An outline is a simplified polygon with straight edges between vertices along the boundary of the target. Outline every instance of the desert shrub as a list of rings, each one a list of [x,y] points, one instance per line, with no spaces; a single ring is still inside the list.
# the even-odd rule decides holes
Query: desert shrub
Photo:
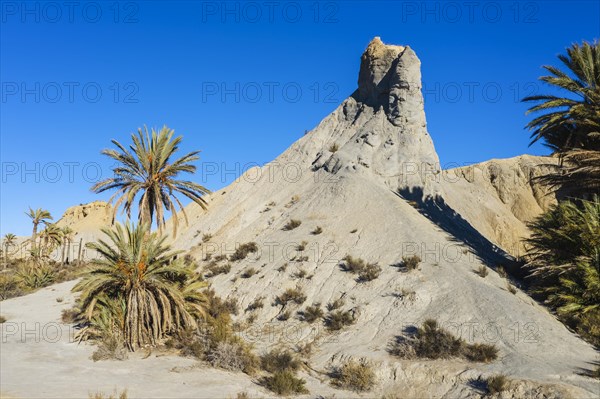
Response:
[[[311,306],[308,306],[305,310],[297,312],[302,320],[309,323],[312,323],[319,319],[320,319],[324,316],[324,312],[321,308],[321,303],[316,303]]]
[[[356,274],[362,271],[366,267],[366,263],[363,259],[359,258],[354,258],[347,254],[344,258],[342,263],[340,264],[340,268],[345,271],[351,273]]]
[[[403,257],[402,259],[401,266],[408,271],[417,269],[421,261],[420,257],[416,255],[412,255],[414,256],[407,257]]]
[[[474,344],[470,344],[465,346],[463,350],[463,354],[466,359],[473,362],[483,362],[487,363],[492,361],[496,359],[498,355],[498,350],[494,345],[476,343]]]
[[[244,391],[245,392],[241,392],[237,393],[236,398],[237,399],[250,399],[250,397],[248,393]]]
[[[488,269],[485,265],[481,265],[478,269],[474,271],[477,274],[481,277],[484,278],[489,274]]]
[[[505,278],[509,277],[504,267],[500,265],[501,266],[497,266],[496,271],[500,277]]]
[[[2,324],[6,322],[7,320],[4,316],[0,316],[0,324]]]
[[[232,261],[237,261],[245,259],[250,253],[254,253],[258,251],[258,247],[256,243],[254,242],[248,242],[250,243],[245,243],[240,245],[236,250],[230,257],[229,259]]]
[[[517,289],[509,282],[507,282],[506,285],[507,291],[514,295],[517,293]]]
[[[365,282],[373,280],[379,277],[381,272],[381,268],[375,263],[366,263],[363,259],[359,258],[354,258],[348,254],[343,260],[343,261],[340,265],[341,269],[347,272],[358,275],[357,282]]]
[[[359,229],[354,229],[350,231],[350,234],[353,234],[357,232],[358,230]]]
[[[300,197],[299,195],[293,195],[290,200],[285,206],[287,208],[289,208],[296,204],[299,201]]]
[[[303,304],[306,299],[306,295],[305,295],[300,287],[290,288],[283,293],[276,297],[275,300],[276,305],[280,305],[284,306],[291,302],[295,303],[299,305]]]
[[[374,280],[378,278],[381,272],[381,268],[376,264],[372,263],[368,263],[363,270],[361,270],[358,274],[358,281],[361,282],[366,282]]]
[[[403,299],[405,299],[410,302],[414,302],[416,299],[416,293],[414,290],[406,288],[402,288],[399,294],[399,296]]]
[[[335,143],[334,143],[330,145],[329,150],[329,151],[333,153],[337,152],[339,148],[337,144]]]
[[[314,230],[309,233],[313,235],[318,235],[322,233],[323,231],[323,229],[319,226],[317,226]]]
[[[295,357],[293,353],[287,350],[276,350],[276,349],[268,352],[261,356],[261,365],[262,369],[268,372],[273,373],[285,371],[290,371],[294,372],[300,369],[302,363]]]
[[[280,321],[288,321],[291,316],[291,311],[289,310],[285,310],[278,315],[277,319]]]
[[[124,338],[120,332],[116,331],[106,331],[101,339],[97,343],[97,348],[92,355],[92,359],[94,362],[102,360],[126,360],[128,356],[128,350],[127,350]]]
[[[246,312],[255,310],[264,307],[264,297],[261,296],[256,298],[255,297],[254,301],[249,304],[245,310]]]
[[[306,247],[308,244],[308,242],[306,241],[302,241],[296,248],[297,251],[304,251]]]
[[[188,330],[177,331],[169,337],[169,339],[165,341],[165,346],[170,349],[174,349],[179,350],[181,356],[185,356],[194,357],[198,359],[204,359],[209,346],[209,338],[205,331],[200,332],[200,331],[188,329]]]
[[[229,273],[231,269],[231,265],[229,264],[219,265],[215,262],[214,261],[204,268],[205,272],[204,277],[209,278],[214,277],[220,274],[225,274]]]
[[[293,260],[299,263],[306,262],[310,259],[309,258],[308,256],[297,256],[299,257],[295,257],[291,260]]]
[[[277,269],[278,272],[285,272],[287,268],[288,264],[286,263],[284,264]]]
[[[261,381],[261,383],[264,387],[279,395],[304,394],[309,392],[305,386],[306,381],[297,377],[290,371],[275,372],[272,376],[264,377]]]
[[[293,230],[294,229],[300,226],[302,222],[300,220],[292,219],[287,223],[286,223],[282,229],[282,230],[287,231]]]
[[[479,362],[488,362],[496,359],[498,352],[494,346],[485,344],[467,344],[464,340],[454,337],[451,333],[440,327],[436,321],[432,319],[428,319],[417,330],[413,337],[399,337],[390,350],[391,353],[397,356],[408,359],[420,358],[435,359],[446,359],[458,357],[466,358],[467,360]]]
[[[239,311],[238,299],[232,296],[226,300],[224,300],[218,296],[216,294],[214,290],[210,289],[205,291],[205,295],[207,300],[207,310],[208,314],[214,318],[216,318],[220,315],[224,314],[228,314],[237,315]]]
[[[374,387],[376,380],[375,374],[371,366],[367,363],[363,361],[359,362],[353,361],[349,361],[338,367],[334,368],[330,375],[333,380],[332,384],[340,388],[360,392],[368,391]]]
[[[252,354],[247,347],[235,341],[231,342],[219,342],[214,349],[211,349],[207,355],[207,359],[212,366],[215,367],[231,371],[242,371],[250,374],[254,368],[255,369],[257,362],[256,356]]]
[[[3,300],[19,296],[23,294],[23,290],[20,285],[19,280],[13,273],[4,273],[0,275],[0,300]]]
[[[327,310],[331,312],[332,311],[336,310],[344,306],[345,302],[343,299],[344,298],[339,298],[327,304]]]
[[[326,326],[329,330],[334,331],[341,330],[344,326],[352,325],[355,321],[354,317],[351,311],[346,311],[336,310],[338,311],[331,312],[326,316],[325,321]]]
[[[227,259],[227,255],[225,254],[221,254],[216,256],[212,259],[216,262],[219,262]]]
[[[306,270],[302,269],[299,269],[298,271],[292,274],[292,277],[300,279],[306,278],[307,274]]]
[[[258,271],[252,267],[250,267],[242,272],[241,277],[245,279],[249,278],[258,273]]]
[[[202,236],[202,242],[207,243],[205,242],[209,242],[212,238],[212,234],[207,233]]]
[[[115,391],[114,393],[108,395],[100,392],[97,392],[93,394],[89,394],[89,399],[127,399],[128,397],[127,390],[123,390],[120,394]]]
[[[489,394],[493,394],[500,393],[504,391],[508,388],[508,384],[509,382],[507,377],[503,375],[496,375],[490,377],[486,379],[486,387]]]

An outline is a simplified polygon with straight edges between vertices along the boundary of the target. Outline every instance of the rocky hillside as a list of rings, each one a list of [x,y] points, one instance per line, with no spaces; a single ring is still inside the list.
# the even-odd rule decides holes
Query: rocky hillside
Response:
[[[502,372],[523,381],[523,395],[542,395],[539,385],[551,384],[576,396],[590,396],[599,386],[576,373],[598,358],[593,348],[568,331],[543,308],[519,290],[511,294],[507,281],[493,270],[526,232],[524,224],[553,201],[528,180],[535,172],[528,168],[546,160],[527,156],[442,172],[426,124],[421,93],[420,62],[409,46],[386,46],[376,37],[362,56],[357,90],[317,126],[271,163],[248,171],[232,185],[210,196],[208,213],[191,204],[187,209],[191,224],[173,240],[176,247],[190,252],[202,267],[216,269],[229,263],[231,270],[208,279],[220,296],[238,299],[242,310],[258,299],[265,307],[239,314],[238,321],[249,328],[273,329],[268,338],[261,334],[254,342],[259,349],[274,346],[292,346],[285,329],[292,325],[300,327],[292,343],[312,343],[317,348],[310,365],[322,371],[348,357],[365,358],[377,364],[382,390],[413,385],[414,395],[468,397],[474,390],[467,385],[468,377]],[[429,318],[458,327],[464,336],[467,326],[475,327],[471,342],[493,342],[500,350],[500,359],[490,364],[470,364],[453,361],[403,362],[389,355],[387,349],[391,341],[406,328]],[[297,312],[314,303],[326,304],[343,299],[342,310],[350,313],[356,323],[334,334],[320,326],[316,331],[296,319]],[[357,276],[341,269],[340,262],[347,254],[381,266],[381,275],[373,281],[359,282]],[[278,305],[277,296],[294,287],[307,296],[303,304]],[[240,261],[223,260],[243,243],[256,243],[259,250]],[[418,270],[402,274],[397,266],[405,256],[418,255],[423,260]],[[483,279],[473,272],[482,266],[489,268],[490,275]],[[497,332],[493,339],[488,335],[491,327]]]

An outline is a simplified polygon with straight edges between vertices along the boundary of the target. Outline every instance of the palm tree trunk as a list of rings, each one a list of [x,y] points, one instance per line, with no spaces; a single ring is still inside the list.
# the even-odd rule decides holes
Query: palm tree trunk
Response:
[[[69,262],[70,256],[71,239],[69,237],[67,240],[67,262]]]
[[[33,227],[31,248],[32,252],[35,251],[36,247],[37,229],[38,226],[36,222],[35,224],[34,222]]]
[[[62,251],[61,260],[61,264],[64,265],[65,261],[65,256],[66,240],[63,240],[62,245]]]
[[[82,240],[84,239],[80,238],[78,253],[78,264],[82,263],[81,262],[82,250]]]

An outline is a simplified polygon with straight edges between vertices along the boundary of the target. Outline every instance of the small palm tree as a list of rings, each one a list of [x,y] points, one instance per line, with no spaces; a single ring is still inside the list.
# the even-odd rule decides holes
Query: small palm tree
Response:
[[[544,112],[526,125],[531,132],[532,143],[543,139],[547,146],[558,152],[576,148],[591,150],[600,150],[600,43],[596,42],[592,44],[585,42],[581,45],[575,44],[567,49],[567,55],[558,55],[559,60],[566,66],[567,72],[552,66],[543,66],[551,75],[540,77],[540,80],[564,92],[565,96],[545,95],[538,95],[526,97],[522,101],[538,103],[529,109],[528,113]]]
[[[70,248],[70,244],[73,238],[73,234],[74,232],[70,227],[66,226],[61,229],[62,245],[61,263],[64,264],[65,262],[65,251],[68,259]]]
[[[4,241],[3,239],[4,244],[5,264],[6,265],[8,265],[9,257],[9,248],[15,245],[17,237],[13,234],[11,233],[7,233],[4,237]]]
[[[110,241],[101,240],[87,245],[98,252],[100,258],[93,261],[92,266],[73,290],[81,292],[81,308],[86,319],[91,322],[101,313],[106,311],[102,305],[106,300],[124,304],[123,319],[114,324],[123,326],[123,335],[130,350],[135,350],[145,345],[155,345],[165,334],[197,327],[197,319],[205,316],[206,298],[200,290],[206,286],[199,276],[179,261],[174,261],[175,255],[165,243],[166,237],[149,232],[146,226],[139,225],[135,226],[117,224],[113,230],[102,229]]]
[[[139,210],[138,220],[140,225],[145,225],[150,229],[153,222],[157,223],[158,228],[161,233],[165,223],[165,210],[170,212],[173,216],[173,234],[176,234],[178,222],[176,215],[177,208],[182,210],[187,224],[187,216],[181,203],[175,194],[183,194],[205,209],[207,204],[201,196],[211,191],[200,185],[187,180],[177,180],[177,176],[182,173],[195,173],[196,167],[190,163],[199,159],[199,151],[191,152],[177,159],[173,159],[182,140],[181,136],[173,138],[174,131],[165,126],[157,133],[153,128],[150,134],[147,128],[139,129],[137,134],[132,134],[133,144],[127,149],[115,139],[111,141],[119,150],[107,149],[101,152],[121,164],[113,169],[115,176],[97,183],[91,189],[97,193],[114,189],[118,191],[108,200],[112,203],[116,196],[115,213],[122,204],[129,218],[132,206],[138,194],[141,196],[138,202]]]
[[[26,215],[31,218],[33,226],[31,241],[31,251],[35,253],[36,249],[37,229],[40,224],[46,224],[49,220],[53,220],[53,218],[50,213],[50,212],[41,208],[34,210],[30,207],[28,212],[26,212]]]
[[[52,223],[48,223],[44,229],[40,234],[40,241],[39,246],[42,253],[47,255],[57,246],[61,244],[62,240],[62,232],[60,228],[56,224]]]

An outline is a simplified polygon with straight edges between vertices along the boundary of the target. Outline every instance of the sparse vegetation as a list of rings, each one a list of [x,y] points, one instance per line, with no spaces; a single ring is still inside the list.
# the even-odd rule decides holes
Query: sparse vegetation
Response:
[[[293,230],[294,229],[300,226],[302,222],[300,220],[292,219],[282,228],[282,230],[287,231]]]
[[[2,324],[6,322],[7,321],[6,317],[2,316],[0,316],[0,324]]]
[[[308,244],[308,242],[306,241],[302,241],[296,248],[297,251],[304,251],[306,247]]]
[[[509,381],[507,377],[503,375],[496,375],[490,377],[486,379],[486,386],[488,393],[492,395],[498,393],[505,391],[508,387]]]
[[[379,277],[381,272],[381,268],[375,263],[367,263],[360,258],[354,258],[348,254],[343,260],[344,261],[340,264],[340,268],[345,271],[358,275],[357,282],[364,282],[371,281]]]
[[[337,144],[335,143],[334,143],[330,145],[329,150],[332,154],[333,153],[337,152],[339,148]]]
[[[331,302],[327,305],[327,310],[331,312],[332,311],[339,309],[343,306],[344,306],[345,302],[343,299],[344,298],[339,298]]]
[[[280,295],[275,298],[275,304],[284,306],[291,302],[295,303],[299,305],[303,304],[306,300],[306,296],[300,287],[290,288]]]
[[[417,269],[418,267],[421,262],[421,258],[417,255],[412,255],[414,256],[407,257],[403,257],[402,260],[401,265],[405,270],[409,271]]]
[[[417,330],[413,336],[405,337],[407,336],[398,337],[390,349],[390,353],[403,358],[410,359],[420,358],[435,359],[446,359],[458,357],[462,357],[475,362],[489,362],[497,358],[498,351],[494,346],[486,344],[467,344],[464,340],[454,337],[452,334],[440,327],[436,321],[432,319],[428,319]]]
[[[122,392],[118,393],[116,391],[113,393],[108,395],[100,392],[97,392],[93,394],[89,394],[89,399],[128,399],[128,397],[127,390],[123,390]]]
[[[321,303],[314,303],[313,305],[309,306],[304,310],[298,312],[299,316],[300,316],[301,320],[310,323],[312,323],[320,319],[324,316],[324,312],[321,308]]]
[[[511,283],[507,281],[506,286],[507,291],[514,295],[517,293],[517,289]]]
[[[330,375],[333,380],[332,384],[339,388],[350,390],[357,392],[363,392],[371,390],[375,386],[376,380],[375,374],[371,366],[365,361],[356,362],[351,360],[338,367],[334,368]]]
[[[475,269],[475,273],[479,275],[480,277],[484,278],[489,274],[488,269],[485,265],[481,265],[476,271]]]
[[[264,307],[264,297],[260,296],[256,298],[255,298],[253,302],[250,303],[247,307],[245,311],[247,312],[259,309]]]
[[[288,321],[291,316],[291,311],[288,309],[287,309],[283,311],[278,315],[277,320],[282,321]]]
[[[319,226],[318,226],[313,230],[312,230],[310,234],[314,235],[318,235],[322,233],[323,231],[323,229]]]
[[[325,324],[327,328],[331,331],[335,331],[340,330],[344,327],[354,324],[355,320],[353,315],[351,311],[345,311],[337,310],[332,312],[331,312],[326,316],[325,320]]]
[[[302,279],[306,277],[307,275],[307,271],[301,268],[297,270],[298,271],[292,274],[292,277],[299,279]]]
[[[247,243],[241,244],[236,250],[230,257],[230,261],[237,261],[245,259],[250,253],[254,253],[258,251],[258,247],[256,243],[254,242],[249,242]]]
[[[306,381],[296,377],[291,371],[284,371],[282,372],[277,372],[270,376],[265,377],[261,380],[261,384],[266,388],[279,395],[303,394],[308,392],[307,388],[305,387]]]
[[[301,366],[301,362],[295,357],[293,353],[287,350],[280,350],[274,349],[261,356],[261,366],[263,370],[272,373],[287,371],[295,372],[299,370]]]
[[[227,264],[219,265],[217,262],[213,261],[210,264],[204,268],[205,272],[204,276],[207,278],[211,278],[221,274],[225,274],[229,273],[231,269],[231,264]]]
[[[500,265],[498,267],[497,265],[496,271],[500,277],[505,278],[509,277],[504,267]]]
[[[288,264],[286,263],[284,263],[284,264],[280,266],[277,270],[279,272],[285,272],[287,268]]]
[[[241,275],[242,278],[247,279],[253,276],[258,273],[258,272],[259,271],[252,267],[250,267],[243,271],[243,272]]]

